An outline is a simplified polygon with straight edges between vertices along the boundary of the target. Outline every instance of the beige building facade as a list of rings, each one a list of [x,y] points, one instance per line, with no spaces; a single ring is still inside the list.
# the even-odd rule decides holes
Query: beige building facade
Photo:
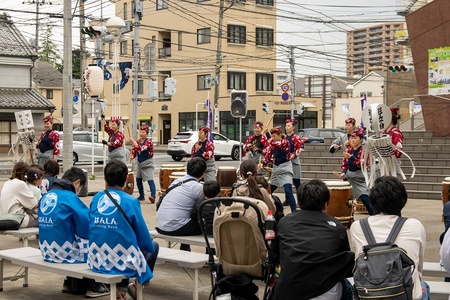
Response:
[[[387,23],[358,29],[347,32],[347,76],[351,77],[355,75],[363,75],[375,70],[387,70],[389,66],[396,65],[405,64],[405,58],[408,54],[408,47],[403,44],[397,43],[396,38],[406,31],[406,23],[402,22],[396,23]]]
[[[203,104],[209,98],[214,104],[214,91],[217,86],[219,90],[216,130],[232,139],[239,139],[239,119],[230,115],[230,94],[232,89],[248,91],[247,108],[247,116],[242,121],[242,133],[251,132],[255,121],[268,122],[272,114],[263,113],[262,102],[270,102],[270,112],[275,111],[281,114],[290,110],[290,106],[276,94],[276,3],[272,0],[260,0],[244,2],[225,3],[223,18],[220,65],[216,65],[218,44],[219,2],[203,1],[190,2],[157,0],[156,3],[143,2],[143,13],[139,31],[139,42],[140,56],[137,113],[138,124],[149,124],[153,129],[153,139],[159,143],[167,144],[169,139],[181,131],[195,130],[196,125],[205,126],[207,121],[207,112]],[[120,92],[120,114],[131,129],[133,112],[132,93],[132,75],[129,81]],[[133,1],[116,1],[116,15],[127,21],[134,21]],[[130,37],[119,44],[120,62],[133,62],[133,41]],[[106,115],[114,117],[112,86],[113,80],[107,80],[105,84],[104,98],[108,100],[107,104]],[[172,96],[164,96],[164,80],[168,77],[176,79],[176,93]],[[151,81],[157,82],[158,99],[150,99],[148,86]],[[105,44],[105,59],[109,61],[113,59],[113,44]],[[221,76],[215,78],[218,67]],[[116,76],[121,77],[120,71]]]

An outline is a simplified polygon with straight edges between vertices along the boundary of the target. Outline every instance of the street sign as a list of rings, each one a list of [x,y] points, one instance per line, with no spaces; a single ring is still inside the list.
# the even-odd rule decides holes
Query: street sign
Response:
[[[285,83],[281,85],[281,90],[286,93],[288,90],[289,92],[290,87],[288,83]]]
[[[74,95],[73,98],[73,102],[76,103],[77,103],[79,99],[77,95]]]
[[[282,94],[281,97],[283,101],[285,101],[289,100],[289,94],[285,92],[285,93]]]

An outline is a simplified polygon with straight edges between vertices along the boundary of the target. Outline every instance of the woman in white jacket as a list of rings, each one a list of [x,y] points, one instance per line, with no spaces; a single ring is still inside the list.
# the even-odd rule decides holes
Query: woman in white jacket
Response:
[[[15,213],[21,213],[25,215],[21,227],[38,227],[38,222],[37,216],[34,212],[37,206],[37,200],[26,184],[26,180],[25,176],[31,166],[24,162],[18,162],[13,167],[11,176],[8,181],[4,183],[0,196],[0,214]]]

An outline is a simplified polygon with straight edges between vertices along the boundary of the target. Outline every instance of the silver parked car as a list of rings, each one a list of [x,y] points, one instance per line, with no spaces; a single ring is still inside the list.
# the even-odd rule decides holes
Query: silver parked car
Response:
[[[181,161],[185,157],[190,157],[192,148],[194,144],[198,141],[198,134],[197,130],[192,132],[183,132],[177,133],[175,137],[169,141],[168,147],[167,154],[171,156],[173,160],[177,161]],[[219,133],[213,132],[213,136],[215,149],[215,153],[214,154],[215,160],[219,160],[223,157],[230,157],[234,160],[239,160],[239,141],[231,140],[225,136]],[[242,143],[240,149],[242,150]]]
[[[88,131],[73,131],[73,163],[82,162],[88,163],[92,161],[92,132]],[[98,142],[97,133],[94,133],[94,161],[100,164],[104,163],[103,162],[103,150],[104,148],[102,143]],[[60,136],[60,146],[61,152],[58,158],[58,162],[63,160],[63,155],[62,151],[63,147],[63,132],[58,132]],[[130,153],[128,149],[126,147],[125,149],[127,159]],[[106,156],[107,154],[107,146],[106,148]]]

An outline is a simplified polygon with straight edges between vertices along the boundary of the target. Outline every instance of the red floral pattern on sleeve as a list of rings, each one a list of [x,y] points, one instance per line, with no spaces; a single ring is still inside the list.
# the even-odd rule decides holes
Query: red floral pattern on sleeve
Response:
[[[154,155],[154,146],[151,138],[147,138],[145,142],[141,145],[139,139],[137,142],[136,140],[137,146],[133,146],[131,150],[131,157],[133,158],[137,156],[139,154],[145,151],[148,151],[149,157],[153,157]]]

